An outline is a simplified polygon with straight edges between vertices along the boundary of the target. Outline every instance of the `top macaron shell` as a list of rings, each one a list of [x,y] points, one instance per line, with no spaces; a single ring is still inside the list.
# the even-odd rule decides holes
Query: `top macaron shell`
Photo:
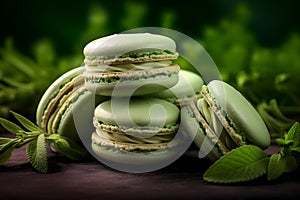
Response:
[[[167,37],[161,35],[157,35],[148,33],[138,33],[134,34],[116,34],[104,37],[93,41],[86,45],[83,51],[85,56],[99,56],[122,55],[126,53],[143,49],[167,49],[175,52],[176,46],[175,42],[171,39]]]
[[[223,108],[231,122],[245,135],[246,140],[252,143],[261,147],[262,148],[267,148],[270,144],[270,135],[266,126],[264,122],[256,110],[244,96],[234,88],[228,84],[222,81],[216,80],[212,80],[207,86],[209,91],[209,95],[215,100],[217,104]]]
[[[166,125],[170,125],[176,124],[178,119],[179,113],[179,109],[175,105],[163,100],[154,98],[134,98],[128,102],[121,99],[115,99],[106,101],[98,105],[95,110],[95,115],[96,119],[106,124],[126,126],[130,127],[134,126],[138,128],[142,129],[146,126],[154,126],[162,127]]]

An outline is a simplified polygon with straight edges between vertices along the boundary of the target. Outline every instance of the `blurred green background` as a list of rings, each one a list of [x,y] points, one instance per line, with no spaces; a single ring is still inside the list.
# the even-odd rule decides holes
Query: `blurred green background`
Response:
[[[223,79],[236,87],[255,105],[267,105],[263,108],[273,109],[269,100],[274,99],[283,113],[289,116],[300,115],[300,81],[299,77],[300,71],[300,44],[299,1],[285,0],[273,1],[269,0],[231,1],[220,0],[202,1],[151,1],[139,0],[119,1],[115,0],[103,1],[84,0],[86,1],[56,0],[48,1],[28,0],[26,1],[5,1],[1,3],[0,60],[0,116],[8,116],[10,109],[34,119],[36,106],[42,94],[53,81],[63,73],[70,69],[81,65],[83,60],[82,50],[86,43],[96,38],[134,28],[151,26],[168,28],[176,30],[189,36],[200,42],[212,57],[222,74]]]

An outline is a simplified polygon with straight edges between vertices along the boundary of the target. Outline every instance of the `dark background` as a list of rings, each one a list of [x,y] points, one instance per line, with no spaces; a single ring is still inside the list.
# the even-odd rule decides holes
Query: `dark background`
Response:
[[[77,48],[75,43],[81,36],[88,26],[90,13],[94,6],[102,9],[104,14],[107,18],[107,25],[106,29],[99,32],[99,36],[123,31],[132,28],[136,28],[133,20],[132,24],[128,23],[122,23],[122,19],[128,18],[128,10],[133,14],[142,11],[135,8],[131,9],[133,4],[137,8],[142,7],[144,13],[140,19],[139,25],[146,26],[162,26],[162,18],[167,13],[173,14],[174,21],[171,28],[175,29],[192,37],[201,37],[201,28],[208,25],[215,25],[220,19],[231,15],[237,4],[244,2],[252,12],[253,18],[249,27],[249,31],[253,34],[262,45],[269,46],[275,46],[279,44],[288,37],[290,32],[300,30],[299,15],[299,1],[291,0],[273,0],[228,1],[222,0],[200,1],[176,1],[172,0],[158,1],[148,1],[144,0],[132,1],[119,1],[115,0],[105,1],[86,0],[84,1],[60,0],[44,1],[34,0],[22,1],[19,0],[15,1],[3,1],[1,4],[1,30],[0,34],[1,44],[6,37],[13,37],[17,46],[23,50],[29,50],[32,43],[38,39],[46,37],[50,38],[54,41],[59,52],[63,54],[73,52],[74,48],[78,51],[82,46]]]
[[[246,96],[254,105],[275,98],[284,113],[298,116],[300,112],[300,92],[297,87],[300,83],[298,75],[300,71],[300,44],[299,1],[293,0],[242,0],[178,1],[171,0],[159,1],[133,0],[124,1],[118,0],[101,1],[89,0],[82,1],[62,0],[41,1],[37,0],[2,1],[0,9],[0,116],[8,117],[10,110],[22,113],[34,120],[35,110],[40,98],[49,85],[59,76],[72,68],[82,65],[83,61],[82,50],[87,43],[97,38],[139,27],[162,27],[176,30],[196,40],[204,46],[220,70],[223,80],[234,86]],[[246,84],[241,84],[240,80],[244,80]]]

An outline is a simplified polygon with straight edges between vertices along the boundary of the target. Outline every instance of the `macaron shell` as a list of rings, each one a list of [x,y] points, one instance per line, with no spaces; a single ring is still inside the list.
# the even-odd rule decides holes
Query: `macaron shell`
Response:
[[[116,34],[97,39],[87,44],[84,49],[83,52],[85,56],[89,56],[122,55],[126,53],[143,49],[167,49],[171,51],[175,51],[176,46],[175,42],[171,39],[165,36],[147,33],[137,33],[135,34]]]
[[[92,127],[93,114],[95,106],[108,98],[101,96],[96,96],[87,90],[83,86],[80,90],[75,90],[76,94],[73,94],[73,98],[70,102],[65,101],[66,105],[63,105],[58,113],[59,114],[54,117],[58,119],[57,124],[53,124],[53,127],[55,127],[57,133],[63,136],[68,137],[72,139],[77,142],[80,142],[80,138],[79,134],[84,134],[88,135],[91,133],[86,133],[79,129],[79,127]]]
[[[56,95],[59,91],[61,86],[67,83],[73,78],[84,72],[84,67],[77,67],[79,68],[75,68],[67,72],[61,76],[49,86],[49,87],[43,95],[38,105],[36,113],[36,120],[38,125],[40,126],[42,121],[42,118],[44,114],[46,108],[51,100],[56,97]]]
[[[217,138],[214,136],[212,131],[208,124],[206,123],[204,119],[201,119],[201,116],[199,112],[196,107],[195,107],[193,102],[189,102],[191,103],[186,105],[181,109],[181,121],[185,130],[189,135],[191,137],[192,137],[195,144],[200,150],[201,155],[203,155],[203,157],[207,157],[211,160],[214,161],[218,159],[222,155],[219,151],[217,147],[218,145],[219,149],[222,144],[218,143]]]
[[[264,122],[256,110],[244,96],[238,91],[230,85],[222,81],[216,80],[212,80],[207,86],[209,93],[208,93],[215,102],[217,107],[221,106],[224,112],[226,112],[229,119],[245,136],[246,140],[262,148],[267,148],[270,144],[270,135],[266,126]]]
[[[103,163],[108,166],[121,171],[135,173],[147,172],[150,171],[157,170],[173,162],[174,158],[179,157],[181,154],[171,148],[164,149],[155,151],[139,152],[129,152],[110,147],[103,146],[92,143],[91,146],[92,150],[91,153]]]
[[[180,70],[178,74],[179,79],[175,86],[172,87],[159,93],[154,94],[156,97],[168,100],[172,102],[175,102],[177,98],[178,99],[189,97],[193,97],[201,92],[201,88],[204,83],[203,79],[197,74],[193,72],[185,70]]]
[[[95,116],[98,120],[107,124],[126,126],[132,127],[133,126],[139,127],[143,130],[143,126],[155,126],[162,127],[166,125],[175,124],[177,123],[179,116],[179,109],[175,105],[164,100],[153,98],[134,98],[130,99],[129,103],[123,99],[118,99],[114,98],[116,99],[106,101],[98,105],[95,110]]]

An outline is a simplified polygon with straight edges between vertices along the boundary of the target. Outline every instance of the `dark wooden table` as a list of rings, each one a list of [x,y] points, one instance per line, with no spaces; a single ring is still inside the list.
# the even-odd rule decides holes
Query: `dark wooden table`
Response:
[[[191,149],[188,153],[170,165],[160,170],[154,172],[134,174],[120,172],[109,168],[92,158],[83,162],[72,162],[58,156],[54,153],[50,151],[48,153],[50,169],[50,174],[41,174],[34,171],[26,158],[25,148],[23,147],[14,152],[10,160],[0,167],[0,199],[97,199],[152,199],[156,198],[161,199],[165,198],[172,199],[212,199],[219,198],[242,199],[250,199],[262,197],[267,197],[271,199],[294,198],[300,197],[300,170],[290,174],[286,174],[276,181],[268,182],[265,176],[248,183],[224,185],[212,184],[203,181],[202,176],[211,163],[209,160],[204,159],[200,160],[195,156],[197,152]],[[265,151],[269,153],[278,151],[277,147],[273,145]]]

